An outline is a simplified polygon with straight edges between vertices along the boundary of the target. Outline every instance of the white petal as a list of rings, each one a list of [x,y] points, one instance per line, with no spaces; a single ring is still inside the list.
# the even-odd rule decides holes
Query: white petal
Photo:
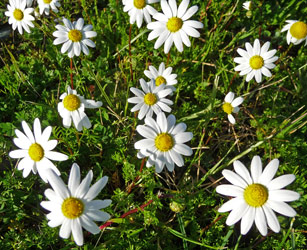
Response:
[[[77,189],[75,193],[75,196],[79,198],[83,198],[87,193],[93,177],[93,173],[92,170],[90,170]]]
[[[157,134],[151,127],[143,126],[138,125],[136,128],[137,132],[144,137],[150,139],[155,139],[157,135]]]
[[[283,215],[290,217],[294,217],[296,214],[295,210],[290,206],[287,203],[279,201],[268,200],[266,204],[267,206],[271,208],[275,211]]]
[[[25,133],[29,140],[33,143],[35,143],[35,140],[32,132],[28,125],[25,121],[22,121],[22,126]]]
[[[70,193],[65,185],[63,181],[54,171],[49,168],[45,170],[45,173],[49,183],[52,187],[55,192],[63,199],[70,197]]]
[[[71,224],[72,220],[66,219],[65,218],[60,229],[59,236],[60,234],[60,237],[65,239],[69,238],[69,237],[71,233]]]
[[[240,202],[236,208],[231,211],[226,221],[226,224],[229,225],[229,226],[234,224],[240,220],[245,213],[248,207],[246,203],[243,201],[241,202]]]
[[[258,180],[262,173],[262,165],[261,158],[258,156],[254,156],[251,163],[251,175],[254,183],[258,183]]]
[[[232,114],[228,114],[228,116],[227,116],[229,121],[231,124],[235,124],[236,123],[235,119]]]
[[[93,185],[91,187],[87,193],[84,197],[84,199],[91,200],[93,200],[100,192],[105,186],[108,181],[108,177],[106,176],[103,177]]]
[[[256,209],[255,219],[255,223],[260,233],[264,236],[268,235],[267,234],[267,225],[264,213],[261,207],[260,207]]]
[[[64,154],[52,151],[46,151],[45,154],[46,157],[51,160],[58,161],[64,161],[68,159],[68,156]]]
[[[85,215],[84,215],[80,217],[80,220],[82,224],[82,227],[88,231],[93,234],[98,234],[100,231],[99,227],[91,220]]]
[[[233,165],[236,172],[237,173],[244,179],[242,180],[245,180],[249,185],[252,184],[252,180],[250,175],[248,171],[244,165],[243,163],[238,160],[234,161]]]
[[[237,197],[233,198],[228,201],[221,206],[218,210],[218,212],[222,213],[223,212],[227,212],[232,210],[236,208],[243,202],[243,198],[241,197]]]
[[[296,191],[286,190],[273,190],[269,191],[269,200],[280,201],[289,202],[294,201],[299,199],[300,197],[299,193],[295,192]]]
[[[270,183],[277,171],[279,164],[279,160],[277,159],[273,159],[266,167],[263,172],[259,178],[259,183],[260,183],[266,186]]]
[[[288,175],[283,175],[276,178],[271,181],[267,186],[268,189],[270,190],[274,190],[283,188],[291,183],[295,180],[295,175],[291,174],[286,174]]]
[[[95,221],[106,221],[110,219],[110,215],[108,213],[97,210],[89,210],[86,214],[89,218]]]
[[[28,150],[20,149],[16,150],[14,150],[9,153],[9,156],[12,158],[18,158],[16,159],[21,158],[28,156]]]
[[[240,103],[241,105],[244,100],[244,98],[240,97],[238,97],[232,101],[231,105],[232,107],[236,107],[240,105]]]
[[[87,209],[92,210],[100,210],[100,209],[108,207],[113,202],[109,199],[104,199],[106,200],[98,200],[88,201],[87,204]]]
[[[155,145],[155,143],[153,139],[143,139],[139,141],[137,141],[134,145],[135,149],[149,148],[150,147]]]
[[[183,132],[176,134],[174,137],[174,138],[177,144],[178,143],[184,143],[190,141],[193,137],[193,133],[191,132]]]
[[[248,232],[252,226],[255,219],[256,208],[249,206],[248,206],[247,210],[241,220],[241,234],[244,235],[248,233]]]
[[[72,168],[71,167],[68,183],[68,188],[73,196],[75,196],[75,192],[80,184],[80,178],[81,178],[80,174],[80,170],[79,166],[75,163],[73,163]]]
[[[187,156],[191,156],[193,153],[192,149],[188,146],[184,144],[175,144],[174,148],[173,146],[173,151],[174,149],[177,153]]]
[[[224,195],[234,197],[240,196],[238,197],[243,197],[243,188],[236,186],[228,184],[225,184],[217,186],[216,191],[216,192],[221,194]]]
[[[198,6],[194,6],[190,7],[182,17],[181,19],[184,21],[188,19],[198,11]]]
[[[179,4],[177,16],[180,18],[182,18],[182,17],[186,12],[187,8],[189,4],[189,0],[183,0],[182,2],[181,0],[180,6]]]
[[[275,214],[269,206],[265,205],[262,206],[262,207],[265,214],[268,225],[275,233],[278,233],[280,230],[280,225],[278,220]]]
[[[82,246],[83,244],[83,235],[80,219],[78,218],[74,219],[73,219],[71,223],[72,234],[75,242],[76,242],[77,245]]]
[[[233,172],[229,170],[226,170],[226,169],[222,171],[223,176],[232,184],[236,186],[238,186],[244,189],[245,188],[247,187],[247,184],[240,176]]]
[[[233,92],[229,92],[225,97],[224,101],[228,103],[232,103],[233,100],[235,95]]]

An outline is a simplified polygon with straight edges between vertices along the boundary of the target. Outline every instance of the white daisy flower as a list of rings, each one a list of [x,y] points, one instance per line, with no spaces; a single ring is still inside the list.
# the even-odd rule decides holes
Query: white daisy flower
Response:
[[[63,22],[65,26],[61,25],[56,25],[57,30],[53,34],[56,38],[53,43],[54,45],[63,44],[60,52],[64,54],[67,50],[69,58],[76,56],[74,55],[79,56],[82,50],[84,54],[89,55],[89,50],[87,46],[94,48],[96,44],[88,38],[96,37],[97,33],[94,31],[92,31],[93,25],[84,25],[84,19],[80,18],[72,23],[67,19],[63,17]]]
[[[99,210],[106,207],[107,207],[111,204],[111,200],[93,200],[105,186],[109,178],[105,176],[97,181],[90,189],[90,186],[93,176],[92,170],[90,171],[80,184],[80,170],[78,165],[74,163],[71,169],[68,182],[68,189],[60,177],[57,176],[52,170],[48,170],[48,180],[53,189],[47,189],[44,194],[50,201],[42,201],[41,206],[50,212],[47,216],[49,227],[57,227],[61,225],[60,231],[59,233],[60,237],[68,239],[72,231],[72,233],[75,243],[80,246],[83,245],[83,236],[82,227],[91,233],[96,234],[100,232],[99,227],[92,221],[105,221],[109,220],[110,216],[109,214]]]
[[[50,8],[51,8],[53,12],[57,13],[58,11],[57,7],[59,7],[61,6],[59,2],[59,0],[38,0],[39,7],[40,13],[41,16],[45,11],[46,16],[47,14],[48,16],[50,12]]]
[[[229,122],[233,124],[234,124],[236,123],[235,119],[231,113],[238,113],[240,109],[238,106],[245,100],[241,97],[238,97],[234,99],[235,95],[233,92],[230,92],[225,96],[224,103],[222,106],[222,108],[225,113],[227,113]]]
[[[288,190],[282,189],[283,188],[291,183],[295,180],[295,176],[292,174],[283,175],[273,179],[279,165],[279,160],[275,159],[270,162],[262,172],[262,164],[259,156],[254,156],[251,165],[251,175],[244,165],[239,161],[233,162],[235,173],[229,170],[223,170],[222,174],[232,185],[229,184],[221,185],[216,188],[216,192],[228,196],[235,197],[225,203],[219,208],[218,212],[226,212],[232,210],[226,221],[226,225],[233,225],[241,219],[241,234],[245,235],[250,229],[254,221],[259,231],[263,236],[267,235],[267,224],[276,233],[280,231],[280,225],[276,216],[273,210],[278,213],[290,217],[294,217],[297,213],[286,202],[293,201],[299,199],[300,195],[296,192]]]
[[[152,117],[153,113],[157,114],[163,111],[166,112],[171,112],[171,108],[167,105],[172,105],[173,103],[171,100],[164,98],[168,95],[173,91],[170,89],[165,89],[165,85],[163,84],[156,86],[154,79],[147,83],[144,79],[140,79],[140,83],[143,91],[133,87],[130,88],[130,91],[134,93],[136,96],[128,99],[128,102],[136,104],[130,111],[133,112],[140,110],[138,114],[138,119],[141,120],[145,117]]]
[[[152,17],[158,21],[152,22],[147,25],[148,29],[152,30],[148,37],[149,41],[159,37],[155,43],[154,48],[157,49],[164,43],[164,52],[168,53],[173,43],[174,43],[179,52],[183,52],[183,42],[187,47],[191,47],[191,43],[188,36],[196,37],[200,37],[200,33],[195,29],[203,28],[203,24],[199,21],[187,20],[198,11],[198,6],[193,6],[187,10],[189,4],[189,0],[182,0],[178,8],[177,7],[176,0],[169,0],[168,2],[165,0],[161,0],[161,5],[163,13],[157,13]]]
[[[26,122],[22,120],[22,125],[24,132],[23,134],[19,129],[14,130],[17,137],[13,139],[14,144],[21,149],[11,151],[8,155],[12,158],[23,158],[18,164],[18,170],[23,170],[23,177],[26,178],[31,171],[35,174],[38,172],[41,178],[47,183],[46,170],[50,168],[55,171],[56,175],[60,175],[60,171],[56,167],[50,160],[57,161],[64,161],[68,159],[68,156],[64,154],[52,151],[57,145],[57,140],[49,140],[50,134],[51,136],[52,127],[48,126],[42,133],[40,120],[37,117],[34,121],[34,127],[33,125],[34,134],[31,130]]]
[[[243,3],[243,8],[249,11],[251,8],[251,1],[247,1]]]
[[[149,70],[145,70],[144,73],[149,79],[155,79],[155,83],[157,87],[158,86],[162,84],[166,84],[165,89],[169,88],[173,91],[177,90],[176,89],[173,85],[177,84],[177,79],[176,81],[177,74],[172,74],[172,67],[169,67],[165,69],[165,65],[163,61],[159,66],[159,70],[158,70],[153,66],[149,66]]]
[[[11,24],[14,31],[17,28],[20,34],[23,34],[23,29],[29,33],[30,33],[30,31],[29,26],[33,28],[34,24],[30,21],[34,21],[36,19],[31,15],[30,15],[33,11],[35,9],[31,8],[26,8],[27,1],[25,0],[10,0],[8,6],[7,4],[8,11],[5,12],[5,15],[9,17],[8,21],[8,23]]]
[[[188,146],[184,144],[193,138],[193,134],[190,132],[185,132],[186,128],[186,123],[180,123],[176,125],[176,119],[174,115],[170,115],[166,118],[165,114],[162,112],[157,115],[156,121],[150,117],[145,117],[145,125],[138,125],[136,128],[139,134],[146,138],[135,143],[135,148],[139,150],[137,157],[140,158],[149,157],[146,164],[147,167],[155,165],[155,170],[158,174],[162,171],[165,164],[169,171],[174,171],[174,164],[181,168],[184,164],[184,161],[181,155],[190,156],[193,154],[192,149]]]
[[[294,45],[298,45],[299,44],[305,40],[305,47],[307,44],[307,24],[301,21],[295,20],[286,20],[287,23],[289,23],[285,25],[281,31],[281,32],[288,31],[287,34],[287,42],[289,45],[291,41]]]
[[[124,5],[124,12],[128,12],[128,13],[130,17],[130,24],[134,24],[136,22],[139,29],[142,25],[143,21],[143,16],[147,23],[151,23],[151,15],[154,15],[157,11],[151,6],[147,4],[157,3],[161,0],[122,0],[122,1]]]
[[[255,39],[253,48],[249,42],[245,43],[246,51],[240,48],[236,51],[242,56],[240,57],[235,57],[234,60],[237,63],[239,63],[239,65],[235,67],[235,71],[241,71],[239,75],[247,75],[246,80],[248,83],[254,76],[258,84],[262,81],[262,74],[270,78],[272,75],[269,69],[273,69],[276,65],[272,62],[278,61],[278,57],[273,55],[277,54],[275,49],[268,51],[271,42],[267,42],[261,47],[258,39]]]
[[[59,98],[64,101],[58,103],[58,111],[60,115],[63,119],[63,126],[68,129],[71,125],[72,120],[77,131],[81,131],[83,126],[89,129],[91,127],[91,123],[84,111],[86,107],[87,108],[98,108],[102,106],[102,101],[97,101],[92,100],[84,99],[84,97],[79,95],[76,90],[72,90],[68,85],[67,89],[67,93],[63,93]]]

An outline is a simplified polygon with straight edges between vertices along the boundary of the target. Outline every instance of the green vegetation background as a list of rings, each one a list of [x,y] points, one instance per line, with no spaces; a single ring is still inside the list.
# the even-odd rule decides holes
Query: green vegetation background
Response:
[[[141,162],[136,156],[134,144],[140,137],[135,130],[136,124],[141,124],[130,111],[132,106],[127,103],[131,86],[139,87],[138,79],[147,77],[142,73],[151,64],[156,67],[168,60],[162,49],[153,50],[154,41],[147,41],[148,31],[144,26],[140,29],[132,25],[132,53],[133,81],[130,76],[130,60],[128,49],[129,18],[120,0],[61,0],[62,6],[58,15],[43,16],[35,21],[35,26],[31,34],[19,35],[16,31],[0,43],[0,249],[66,249],[77,248],[73,240],[59,238],[59,228],[49,228],[45,216],[46,212],[39,204],[45,198],[43,193],[49,186],[42,182],[38,176],[31,173],[25,180],[16,168],[17,161],[8,158],[8,152],[16,148],[12,141],[15,128],[21,129],[21,121],[26,120],[30,126],[36,117],[40,118],[43,127],[50,125],[54,128],[52,137],[60,141],[56,150],[69,155],[69,160],[57,164],[65,183],[73,162],[77,162],[81,168],[83,178],[91,168],[94,172],[94,181],[105,175],[109,176],[109,182],[98,199],[112,198],[113,204],[105,210],[115,218],[153,199],[153,203],[146,208],[123,219],[117,219],[113,224],[98,235],[91,235],[85,232],[85,249],[208,249],[210,245],[215,249],[306,249],[307,215],[306,175],[307,135],[306,117],[307,91],[306,48],[302,44],[289,47],[286,42],[286,33],[279,32],[289,18],[306,22],[307,9],[305,0],[255,1],[250,19],[242,7],[243,1],[224,1],[194,0],[190,3],[199,6],[199,12],[193,17],[204,23],[200,39],[193,39],[191,48],[184,47],[184,53],[178,53],[175,47],[171,49],[169,65],[178,76],[177,92],[172,97],[174,103],[172,112],[178,120],[186,122],[194,137],[190,144],[194,151],[194,156],[185,158],[186,165],[172,173],[165,171],[158,175],[154,173],[154,168],[145,169],[139,174]],[[220,171],[225,168],[232,169],[233,158],[240,159],[248,168],[253,155],[260,155],[265,166],[273,158],[279,158],[281,164],[277,175],[294,173],[298,179],[288,187],[301,193],[301,200],[290,203],[299,214],[293,219],[279,216],[282,230],[279,234],[269,232],[268,237],[262,237],[254,226],[246,236],[241,237],[239,225],[228,227],[225,223],[228,213],[220,214],[216,210],[228,199],[215,193],[215,186],[224,182]],[[83,17],[86,23],[91,23],[98,35],[95,40],[96,48],[91,50],[91,55],[74,58],[74,87],[88,99],[93,98],[103,101],[103,107],[98,110],[86,110],[94,127],[79,133],[73,128],[65,129],[57,112],[58,97],[70,83],[69,57],[60,53],[60,46],[53,46],[54,18],[65,17],[71,20]],[[247,42],[252,43],[256,38],[271,42],[271,49],[278,49],[279,59],[271,77],[258,84],[253,80],[248,83],[234,71],[235,64],[232,59],[238,55],[236,50]],[[235,126],[231,126],[221,108],[224,97],[229,90],[245,98]],[[7,19],[4,14],[8,1],[0,1],[0,32],[4,32]],[[181,211],[176,213],[170,209],[170,203]],[[140,179],[133,188],[132,183],[140,175]],[[157,198],[159,193],[167,195],[162,199]],[[159,3],[153,6],[160,10]]]

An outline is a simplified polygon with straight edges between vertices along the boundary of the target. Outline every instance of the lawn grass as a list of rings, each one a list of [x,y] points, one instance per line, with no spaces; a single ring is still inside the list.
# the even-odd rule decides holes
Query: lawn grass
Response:
[[[103,176],[109,176],[109,183],[97,198],[113,200],[111,206],[103,210],[111,214],[114,223],[102,230],[101,234],[93,235],[84,232],[85,243],[82,249],[292,249],[306,249],[307,215],[306,190],[307,162],[307,107],[307,79],[306,48],[304,44],[289,46],[286,41],[286,33],[280,32],[287,19],[306,21],[307,9],[306,0],[254,1],[250,19],[242,7],[243,1],[225,1],[193,0],[191,4],[200,6],[194,18],[204,24],[200,39],[191,39],[191,48],[184,47],[183,53],[179,53],[173,46],[171,50],[168,64],[178,76],[177,90],[171,98],[174,102],[172,112],[177,120],[187,123],[187,130],[195,135],[189,144],[193,150],[193,155],[185,158],[185,165],[171,173],[166,170],[157,175],[153,167],[140,170],[142,160],[137,158],[134,143],[142,138],[134,129],[142,124],[130,110],[133,106],[126,101],[132,94],[129,87],[140,88],[139,78],[147,79],[143,72],[151,65],[157,67],[168,59],[162,48],[154,49],[154,41],[147,41],[149,32],[144,24],[141,29],[132,24],[131,58],[129,54],[129,15],[123,12],[122,2],[118,0],[62,0],[59,13],[38,18],[30,34],[19,35],[16,30],[0,42],[0,249],[69,249],[77,247],[72,239],[63,240],[59,236],[59,228],[51,228],[47,225],[46,212],[39,204],[45,199],[44,190],[50,187],[36,175],[31,174],[25,179],[17,168],[17,160],[9,158],[8,153],[16,148],[12,141],[15,136],[15,129],[21,129],[21,121],[25,120],[31,127],[36,116],[40,119],[43,127],[53,126],[52,138],[58,140],[57,151],[69,155],[69,160],[57,163],[65,184],[73,161],[80,165],[82,178],[92,169],[94,173],[94,182]],[[228,213],[218,213],[218,208],[229,199],[216,193],[215,188],[218,184],[227,183],[220,172],[224,169],[233,170],[232,161],[240,159],[249,168],[253,155],[259,155],[264,165],[276,157],[281,161],[277,176],[292,173],[296,175],[296,181],[286,188],[300,192],[301,198],[290,205],[298,212],[295,218],[278,216],[282,231],[277,234],[270,231],[266,237],[262,237],[254,225],[246,236],[240,236],[240,223],[230,227],[225,224]],[[90,50],[90,56],[82,55],[73,59],[73,76],[75,89],[88,99],[94,98],[103,102],[102,108],[87,111],[93,127],[79,132],[73,127],[65,129],[57,110],[58,97],[70,84],[70,59],[60,52],[60,46],[53,46],[54,18],[66,17],[71,20],[83,17],[86,23],[92,24],[97,34],[95,40],[96,48]],[[236,65],[232,58],[239,56],[236,49],[243,48],[246,41],[252,43],[257,37],[262,43],[271,41],[270,49],[277,49],[279,58],[270,78],[265,78],[260,84],[253,80],[248,82],[233,69]],[[225,95],[230,91],[245,98],[234,126],[229,123],[221,107]],[[8,0],[0,2],[0,35],[5,31],[7,19],[4,14]],[[123,218],[120,216],[144,204],[144,208]],[[154,4],[155,9],[160,10],[159,4]]]

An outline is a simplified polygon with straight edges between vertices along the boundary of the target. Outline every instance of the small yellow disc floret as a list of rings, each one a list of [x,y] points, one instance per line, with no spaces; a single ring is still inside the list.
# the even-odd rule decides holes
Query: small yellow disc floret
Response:
[[[172,32],[176,32],[182,28],[183,22],[181,18],[175,17],[173,17],[169,19],[167,23],[167,29]]]
[[[30,147],[29,146],[28,153],[30,157],[33,161],[38,162],[44,157],[44,150],[41,145],[37,143],[33,143]]]
[[[134,0],[133,3],[135,7],[135,8],[139,9],[143,9],[146,5],[146,1],[144,0]]]
[[[306,24],[303,22],[300,21],[295,23],[290,27],[290,33],[294,38],[298,39],[302,39],[306,37],[307,35],[307,24]]]
[[[162,76],[158,76],[155,80],[156,87],[157,86],[158,86],[162,84],[165,84],[166,83],[166,79]]]
[[[15,9],[13,13],[14,18],[18,21],[20,21],[24,18],[24,14],[23,11],[22,11],[19,9]]]
[[[231,114],[233,110],[233,108],[231,104],[226,102],[227,103],[224,103],[222,107],[224,112],[228,114]]]
[[[163,152],[169,151],[174,145],[174,141],[172,136],[170,134],[166,133],[160,133],[155,139],[155,145],[157,149]]]
[[[262,57],[258,55],[254,55],[256,56],[251,57],[249,63],[251,68],[255,70],[262,68],[264,64],[264,61]]]
[[[245,188],[244,193],[244,199],[248,205],[252,206],[253,207],[260,207],[265,204],[268,199],[268,190],[264,185],[260,184],[252,184]]]
[[[84,206],[83,202],[79,199],[72,197],[68,197],[70,198],[66,198],[63,202],[61,208],[63,215],[69,219],[73,219],[77,218],[81,216],[84,210]]]
[[[144,100],[145,104],[146,104],[150,106],[154,105],[157,101],[157,98],[155,94],[151,93],[147,93],[144,97]]]
[[[51,0],[44,0],[42,1],[46,4],[49,4],[53,1]]]
[[[73,29],[75,30],[70,30],[68,33],[68,37],[71,41],[76,42],[78,42],[82,40],[82,34],[80,30]]]
[[[65,108],[70,111],[72,111],[77,110],[80,106],[81,102],[78,96],[71,94],[69,95],[68,95],[64,98],[63,103],[64,108]]]

